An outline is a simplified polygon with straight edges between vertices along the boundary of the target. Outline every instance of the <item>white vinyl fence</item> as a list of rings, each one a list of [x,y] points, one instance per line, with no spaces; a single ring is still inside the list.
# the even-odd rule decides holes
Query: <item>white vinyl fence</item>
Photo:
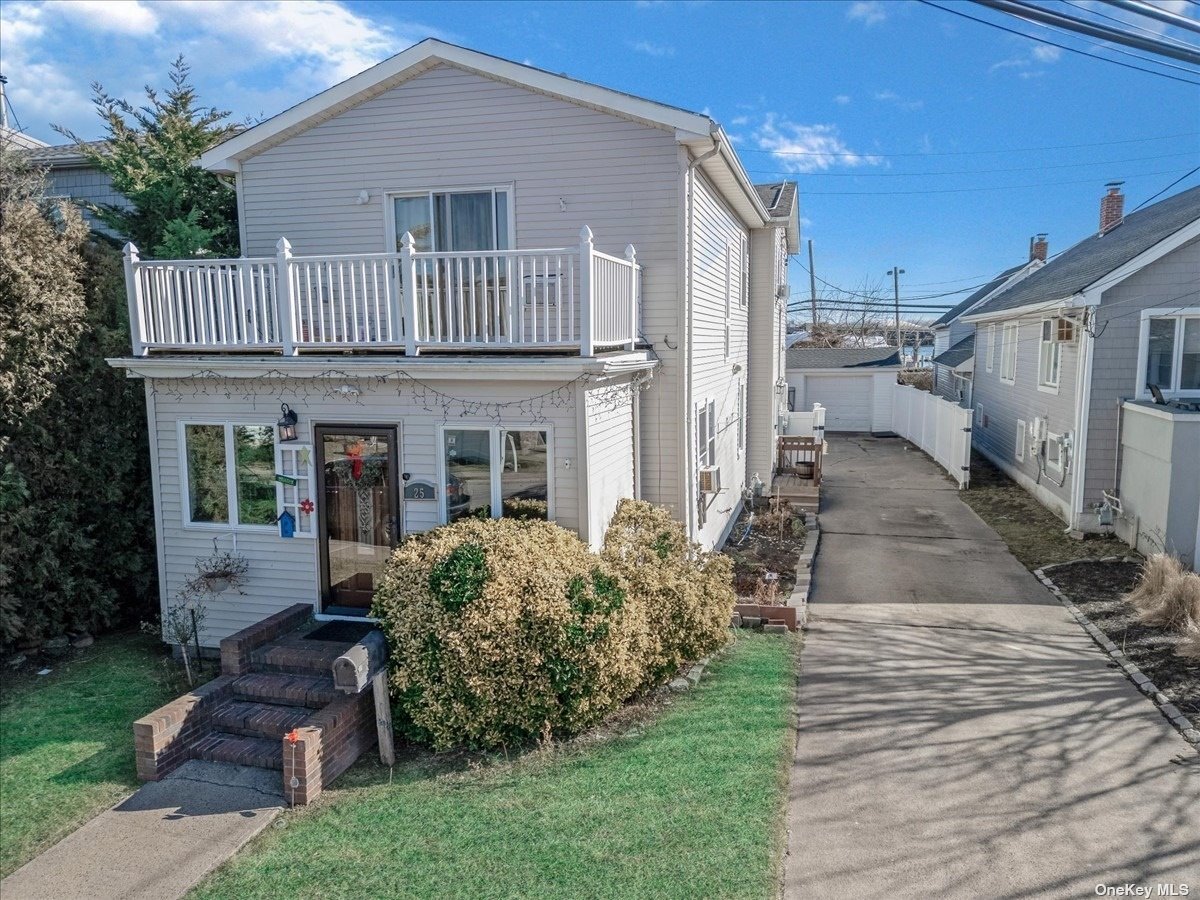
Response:
[[[786,426],[784,434],[790,436],[800,436],[813,437],[819,441],[823,441],[824,437],[826,409],[820,404],[814,402],[812,411],[804,412],[786,412]]]
[[[915,444],[957,479],[960,489],[968,487],[970,462],[972,411],[935,395],[910,386],[895,384],[893,390],[892,431]]]

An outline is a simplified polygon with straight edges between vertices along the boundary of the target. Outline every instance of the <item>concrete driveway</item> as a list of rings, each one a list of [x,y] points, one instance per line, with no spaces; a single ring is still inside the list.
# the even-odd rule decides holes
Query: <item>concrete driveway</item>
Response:
[[[832,436],[822,492],[821,537],[799,684],[799,731],[790,787],[784,895],[789,898],[1022,897],[1094,897],[1099,885],[1188,885],[1192,897],[1200,896],[1200,757],[1114,667],[1063,608],[1008,551],[998,536],[959,499],[957,489],[928,458],[900,439]]]

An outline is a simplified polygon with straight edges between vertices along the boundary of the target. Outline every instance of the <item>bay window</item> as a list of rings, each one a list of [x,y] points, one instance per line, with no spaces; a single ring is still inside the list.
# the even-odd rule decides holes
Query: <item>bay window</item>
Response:
[[[551,436],[549,430],[529,427],[480,426],[444,427],[441,432],[442,463],[444,467],[443,520],[449,522],[471,515],[487,518],[511,517],[548,520],[553,516],[551,489]]]
[[[1138,386],[1138,397],[1149,397],[1149,385],[1156,385],[1164,395],[1200,394],[1200,307],[1179,310],[1143,310],[1139,346],[1141,382]]]

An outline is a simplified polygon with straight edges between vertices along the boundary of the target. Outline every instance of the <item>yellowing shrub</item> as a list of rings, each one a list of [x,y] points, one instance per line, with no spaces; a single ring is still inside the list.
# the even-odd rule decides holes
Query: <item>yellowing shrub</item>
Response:
[[[732,565],[729,558],[720,553],[707,553],[688,540],[682,525],[673,519],[667,510],[643,501],[622,500],[607,530],[601,556],[610,571],[616,574],[628,595],[644,605],[650,624],[646,661],[646,685],[657,684],[670,677],[686,662],[705,656],[722,646],[728,638],[729,623],[736,597],[732,587]]]
[[[622,585],[575,534],[548,522],[513,519],[466,519],[405,541],[394,554],[374,598],[373,612],[391,643],[391,692],[412,736],[441,748],[457,745],[491,748],[519,744],[546,734],[567,735],[592,725],[635,692],[644,681],[647,627],[642,605],[631,601]]]

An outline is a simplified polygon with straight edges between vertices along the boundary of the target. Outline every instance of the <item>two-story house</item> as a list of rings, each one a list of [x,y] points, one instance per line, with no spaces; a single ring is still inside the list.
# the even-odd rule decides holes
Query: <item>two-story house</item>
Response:
[[[668,507],[705,548],[719,544],[737,516],[749,476],[769,470],[784,393],[781,374],[788,257],[799,240],[795,184],[752,185],[727,135],[712,118],[444,43],[429,39],[215,146],[197,164],[236,183],[242,258],[146,261],[126,247],[133,355],[111,362],[145,381],[151,435],[160,583],[167,604],[213,548],[238,551],[250,564],[245,585],[210,599],[203,643],[209,644],[292,603],[311,601],[320,616],[364,615],[388,552],[401,537],[468,515],[549,517],[597,546],[620,498],[639,497]]]
[[[1197,519],[1200,508],[1200,327],[1200,188],[1192,188],[1124,215],[1120,184],[1112,183],[1101,201],[1099,230],[971,310],[963,319],[976,327],[973,444],[1078,532],[1113,531],[1139,547],[1176,552],[1190,562],[1197,557]]]

